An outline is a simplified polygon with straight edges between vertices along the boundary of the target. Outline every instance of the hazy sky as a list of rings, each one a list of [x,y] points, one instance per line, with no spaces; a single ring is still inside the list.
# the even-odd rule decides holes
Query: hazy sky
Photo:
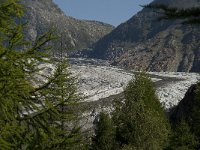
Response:
[[[67,15],[80,19],[94,20],[101,21],[111,24],[116,26],[132,17],[133,15],[142,9],[139,5],[147,4],[151,2],[153,0],[54,0],[55,3],[59,5],[59,6]]]

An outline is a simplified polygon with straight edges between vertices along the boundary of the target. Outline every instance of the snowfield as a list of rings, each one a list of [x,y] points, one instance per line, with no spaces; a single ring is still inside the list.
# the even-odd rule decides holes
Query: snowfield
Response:
[[[77,59],[70,59],[71,65],[70,70],[73,76],[77,77],[78,87],[78,93],[85,97],[85,102],[90,102],[97,101],[100,99],[104,98],[121,93],[124,89],[128,83],[134,76],[134,71],[129,71],[125,70],[115,67],[109,65],[109,63],[101,60],[87,59],[82,59],[75,58]],[[156,86],[156,92],[160,101],[166,109],[168,109],[178,104],[178,103],[184,96],[187,90],[191,85],[196,83],[200,79],[200,75],[196,73],[172,72],[148,72],[148,73],[152,79]],[[41,64],[40,68],[44,68],[44,74],[51,74],[55,69],[53,65],[49,64]]]

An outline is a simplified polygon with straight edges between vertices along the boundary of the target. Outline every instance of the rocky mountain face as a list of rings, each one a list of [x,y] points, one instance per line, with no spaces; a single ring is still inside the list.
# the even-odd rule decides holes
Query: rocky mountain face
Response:
[[[125,68],[138,70],[149,71],[171,71],[194,72],[200,72],[200,29],[199,25],[185,25],[181,23],[181,20],[165,20],[159,21],[158,18],[161,14],[155,12],[155,11],[145,8],[134,16],[131,19],[115,28],[112,32],[105,36],[93,45],[93,50],[83,52],[83,55],[86,55],[90,57],[103,59],[110,60],[113,65],[117,65],[121,66]],[[169,5],[173,7],[186,8],[195,7],[200,5],[200,2],[197,0],[156,0],[151,3],[161,4],[165,4]]]
[[[33,41],[37,38],[37,36],[47,31],[51,28],[55,28],[56,29],[55,33],[57,37],[62,37],[62,41],[64,46],[64,49],[77,49],[75,50],[83,49],[89,47],[95,42],[111,31],[114,27],[108,24],[107,24],[100,22],[94,21],[78,20],[74,18],[65,15],[61,10],[53,1],[54,0],[21,0],[23,5],[25,6],[25,11],[26,11],[24,19],[28,22],[28,27],[25,31],[26,35],[26,38]],[[60,50],[60,46],[58,41],[53,42],[55,53],[59,48]]]

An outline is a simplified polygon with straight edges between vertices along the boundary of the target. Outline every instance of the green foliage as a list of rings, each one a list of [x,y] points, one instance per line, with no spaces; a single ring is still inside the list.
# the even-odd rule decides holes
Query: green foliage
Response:
[[[195,86],[196,88],[195,93],[191,93],[194,95],[194,98],[190,100],[190,105],[188,105],[187,112],[183,117],[182,115],[180,119],[184,119],[189,126],[191,130],[192,133],[197,137],[198,141],[199,144],[200,142],[200,108],[199,110],[200,106],[200,85],[199,83]]]
[[[184,121],[182,121],[177,125],[176,126],[174,130],[173,134],[170,139],[170,145],[168,149],[171,150],[187,150],[196,149],[198,144],[198,141],[196,137],[190,130],[190,128],[188,124],[183,120]]]
[[[15,20],[21,21],[19,17],[23,15],[23,9],[17,0],[0,0],[0,79],[0,147],[2,150],[17,149],[67,149],[79,149],[84,147],[80,131],[78,115],[78,111],[74,108],[80,98],[75,94],[76,90],[74,86],[74,80],[67,70],[68,66],[66,60],[62,58],[62,61],[52,64],[56,67],[53,75],[40,74],[43,68],[38,70],[38,65],[41,63],[53,63],[52,59],[47,57],[47,54],[43,51],[51,48],[46,44],[54,38],[52,32],[48,32],[38,37],[35,42],[25,41],[23,37],[23,31],[24,25],[15,23]],[[39,76],[44,80],[42,82],[36,78]]]
[[[124,145],[122,148],[122,150],[142,150],[131,145]]]
[[[187,118],[187,120],[186,120],[191,128],[191,130],[198,138],[200,143],[200,83],[198,83],[197,86],[195,93],[195,97],[193,107],[192,105],[191,111]]]
[[[140,149],[162,149],[168,137],[169,131],[169,124],[167,120],[163,109],[155,93],[154,87],[152,82],[149,77],[142,73],[135,76],[135,79],[131,81],[128,85],[125,90],[125,100],[122,102],[118,101],[115,107],[115,111],[113,117],[115,123],[117,127],[116,132],[117,139],[120,145],[128,145],[133,148]]]
[[[175,125],[176,128],[174,132],[170,141],[171,144],[169,149],[198,149],[200,141],[200,87],[198,82],[196,93],[193,93],[195,98],[189,99],[187,99],[191,102],[189,104],[186,108],[184,115],[180,116],[180,121],[182,118],[183,122],[179,122],[179,120],[175,120],[175,123],[176,122],[180,123]],[[152,9],[163,15],[158,19],[180,19],[182,20],[184,24],[199,24],[200,22],[200,7],[195,7],[183,9],[181,9],[177,7],[170,7],[166,5],[160,5],[150,4],[143,7]]]
[[[184,103],[185,104],[184,109],[181,113],[179,111],[177,115],[178,116],[176,121],[175,119],[175,127],[180,125],[179,124],[180,120],[184,120],[189,127],[192,134],[197,138],[198,142],[198,146],[199,146],[200,140],[200,107],[200,87],[199,83],[194,86],[193,85],[194,91],[190,92],[190,95],[188,95],[192,98],[190,100],[188,97]]]
[[[195,149],[195,147],[199,147],[200,139],[200,87],[198,83],[197,85],[197,89],[195,95],[193,92],[195,98],[190,100],[190,104],[186,107],[189,110],[185,110],[184,116],[181,116],[179,119],[185,120],[183,122],[179,122],[179,124],[176,124],[177,129],[174,131],[171,142],[171,149]],[[151,5],[143,6],[157,11],[159,13],[164,15],[159,18],[160,19],[180,19],[184,22],[182,23],[193,24],[199,24],[200,22],[200,7],[197,7],[182,9],[174,7],[170,7],[166,5],[161,5],[149,4]],[[175,120],[176,123],[179,120]]]
[[[66,60],[64,60],[58,64],[54,73],[53,77],[44,76],[49,78],[48,82],[43,84],[39,88],[34,89],[35,97],[35,102],[36,100],[39,107],[34,107],[38,111],[23,117],[21,121],[29,122],[28,125],[32,127],[28,134],[26,134],[28,141],[24,144],[28,143],[27,149],[78,149],[83,146],[83,138],[80,133],[79,120],[79,115],[80,117],[79,110],[75,109],[78,101],[79,101],[79,97],[75,94],[76,90],[74,86],[74,79],[69,76],[71,76],[67,69],[68,67]],[[31,137],[31,139],[28,138]]]
[[[99,118],[99,120],[96,126],[95,133],[95,137],[93,139],[92,148],[90,149],[95,150],[114,150],[116,149],[115,136],[115,129],[112,121],[108,114],[102,113],[100,113]]]
[[[195,7],[184,9],[182,9],[174,7],[170,7],[166,5],[158,4],[150,4],[142,7],[149,8],[155,10],[159,13],[163,15],[159,18],[159,20],[166,19],[184,19],[183,23],[198,24],[200,23],[200,7]]]

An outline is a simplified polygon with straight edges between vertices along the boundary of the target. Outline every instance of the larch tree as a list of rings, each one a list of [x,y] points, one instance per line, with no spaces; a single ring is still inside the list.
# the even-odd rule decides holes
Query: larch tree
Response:
[[[113,114],[113,118],[116,128],[116,134],[117,140],[121,146],[125,149],[160,149],[164,148],[170,131],[168,122],[163,109],[156,95],[151,79],[145,74],[141,73],[141,74],[136,75],[134,79],[128,84],[124,92],[125,96],[124,101],[119,100],[115,105],[115,110]]]
[[[95,130],[95,134],[93,138],[92,137],[92,142],[91,149],[94,150],[115,150],[117,147],[115,140],[115,130],[113,122],[109,115],[102,112],[101,112],[98,117],[99,119],[96,125]]]
[[[54,39],[52,32],[48,32],[40,36],[33,42],[24,40],[23,31],[24,25],[20,21],[24,11],[18,0],[0,0],[0,115],[0,146],[2,150],[16,149],[77,149],[84,148],[80,131],[78,115],[80,115],[75,106],[78,102],[80,98],[76,95],[75,82],[68,70],[68,66],[65,59],[59,62],[55,62],[44,52],[50,48],[47,44],[50,40]],[[38,66],[42,63],[52,63],[55,69],[52,74],[48,75],[42,73],[44,68],[39,69]],[[37,80],[37,77],[40,77],[42,80]]]

